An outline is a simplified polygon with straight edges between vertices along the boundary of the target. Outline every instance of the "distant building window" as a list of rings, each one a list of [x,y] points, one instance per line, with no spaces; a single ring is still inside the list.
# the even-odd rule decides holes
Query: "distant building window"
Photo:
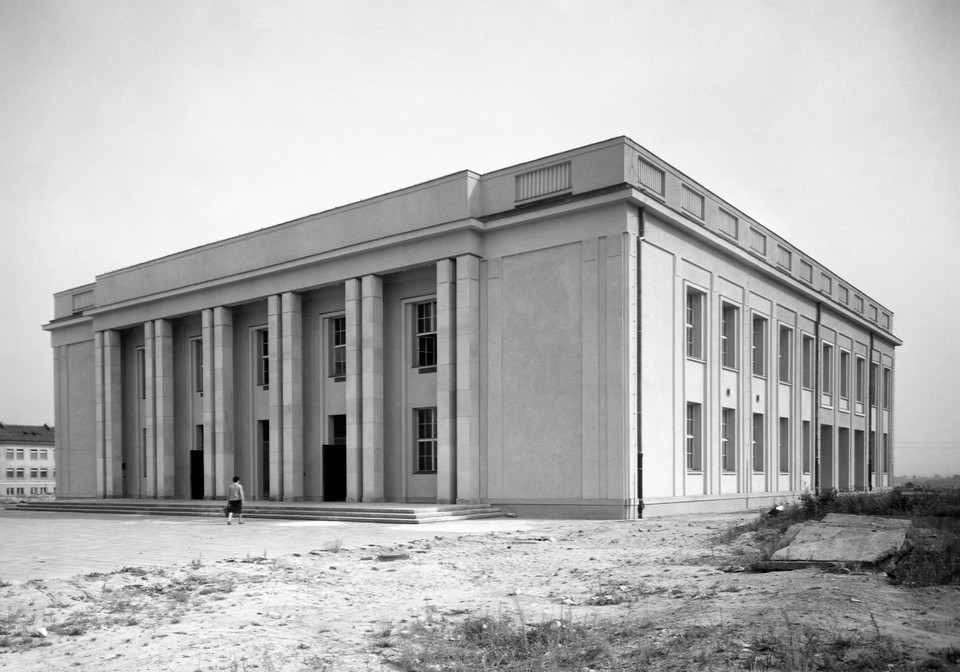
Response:
[[[869,382],[869,397],[871,406],[877,406],[878,403],[877,398],[877,380],[879,373],[877,364],[871,363],[870,367]]]
[[[721,416],[721,466],[724,471],[729,472],[736,472],[736,409],[723,408]]]
[[[19,460],[23,460],[25,455],[24,449],[20,448],[16,450],[16,459]]]
[[[437,354],[437,305],[435,300],[416,304],[415,309],[415,324],[416,368],[435,367],[438,361]]]
[[[855,363],[855,401],[862,404],[864,402],[865,382],[865,359],[858,356]]]
[[[136,351],[136,381],[139,399],[146,399],[146,383],[145,352],[144,348],[138,348]]]
[[[34,478],[34,479],[39,477],[39,469],[37,468],[31,468],[30,471],[30,478]]]
[[[659,168],[648,162],[642,158],[639,158],[639,176],[640,184],[660,195],[664,195],[664,172]]]
[[[782,417],[779,420],[778,452],[779,462],[779,473],[788,473],[790,470],[789,466],[790,448],[790,423],[788,418]]]
[[[330,366],[331,377],[346,377],[346,320],[345,316],[338,316],[329,319]]]
[[[9,495],[13,495],[15,491],[14,488],[10,487],[6,488],[6,494]]]
[[[781,245],[778,245],[777,252],[777,262],[779,266],[787,270],[792,270],[792,252],[788,249]]]
[[[889,329],[890,327],[891,316],[888,313],[884,312],[881,315],[881,326],[885,329]]]
[[[839,370],[840,378],[840,388],[839,393],[842,400],[849,400],[849,383],[850,353],[845,351],[841,350],[840,355]]]
[[[821,389],[823,394],[827,399],[828,405],[832,405],[833,383],[833,360],[832,362],[833,345],[826,343],[822,343],[822,353],[821,370],[822,374]]]
[[[264,388],[268,388],[270,383],[269,332],[267,328],[255,330],[256,385]]]
[[[736,370],[738,367],[737,354],[739,341],[737,335],[739,327],[739,310],[736,306],[723,302],[721,310],[721,328],[720,333],[721,341],[720,345],[722,365],[727,368]]]
[[[767,236],[755,228],[750,228],[750,248],[752,251],[765,256],[767,251]]]
[[[753,375],[763,377],[767,376],[766,361],[767,320],[765,318],[755,315],[752,322],[752,367]]]
[[[820,291],[827,294],[832,294],[832,278],[825,273],[821,273]]]
[[[47,478],[48,476],[48,469],[44,468],[40,468],[39,473],[39,477],[42,478]]]
[[[787,326],[781,325],[779,329],[778,356],[778,374],[779,382],[784,383],[792,383],[792,360],[793,348],[792,344],[793,336],[793,330]]]
[[[14,458],[15,453],[14,449],[10,448],[7,448],[5,452],[7,461],[12,461]]]
[[[686,353],[687,357],[698,359],[704,359],[704,349],[703,345],[705,294],[688,287],[686,294],[685,318],[686,324]]]
[[[702,471],[702,445],[701,438],[702,434],[701,423],[701,405],[696,403],[687,403],[686,408],[686,467],[688,471]]]
[[[15,469],[13,468],[7,468],[6,473],[6,478],[10,479],[15,478]]]
[[[415,409],[416,425],[415,429],[416,455],[416,473],[435,473],[437,469],[437,408],[432,408]]]
[[[15,477],[18,478],[24,478],[25,476],[25,472],[24,468],[16,468],[15,473]]]
[[[864,311],[864,298],[858,295],[855,296],[854,305],[856,311],[862,314]]]
[[[892,460],[892,454],[889,437],[889,434],[883,432],[882,437],[883,446],[882,444],[883,457],[882,472],[884,475],[890,472],[890,464]]]
[[[838,295],[839,301],[845,305],[849,303],[849,292],[848,288],[842,285],[838,285]]]
[[[683,184],[682,189],[682,198],[681,202],[683,210],[691,214],[695,217],[702,220],[704,217],[704,197],[700,194]]]
[[[812,284],[813,280],[813,268],[811,264],[805,260],[801,259],[800,262],[800,278],[804,281],[808,283]]]
[[[752,470],[756,473],[762,473],[764,470],[764,415],[759,413],[753,413],[752,452]]]
[[[39,459],[44,460],[48,459],[48,450],[46,449],[41,449]]]
[[[804,473],[811,473],[811,425],[810,421],[802,421],[801,426],[801,438],[802,460],[802,469]]]
[[[882,407],[888,410],[891,408],[892,390],[892,373],[890,368],[884,366],[883,371],[883,381],[882,379],[883,390]]]
[[[30,449],[30,454],[29,452],[30,460],[36,461],[38,458],[39,454],[38,449]]]
[[[878,318],[878,310],[876,306],[874,305],[870,305],[870,320],[876,322]]]
[[[720,232],[736,240],[738,237],[738,218],[735,216],[722,209],[720,211]]]

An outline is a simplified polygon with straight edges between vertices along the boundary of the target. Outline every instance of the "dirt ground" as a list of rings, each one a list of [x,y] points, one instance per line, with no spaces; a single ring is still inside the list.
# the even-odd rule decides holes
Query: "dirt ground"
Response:
[[[277,557],[248,557],[169,568],[142,567],[63,580],[36,581],[0,587],[0,670],[123,670],[395,670],[388,662],[413,628],[472,615],[505,615],[531,622],[562,618],[608,620],[639,617],[652,624],[652,638],[692,628],[723,627],[745,670],[756,653],[749,633],[810,622],[839,633],[875,632],[908,648],[918,661],[933,652],[960,645],[960,587],[903,588],[892,585],[881,572],[811,569],[788,572],[755,573],[739,571],[755,557],[758,541],[753,534],[731,535],[733,527],[756,516],[727,514],[624,521],[544,521],[536,530],[447,537],[435,535],[424,525],[425,539],[393,547],[339,547],[335,544],[305,554]]]

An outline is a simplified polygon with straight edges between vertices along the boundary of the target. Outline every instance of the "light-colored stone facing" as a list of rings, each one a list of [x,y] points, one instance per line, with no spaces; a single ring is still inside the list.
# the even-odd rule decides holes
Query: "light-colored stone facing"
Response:
[[[362,502],[380,502],[384,500],[384,484],[383,461],[384,436],[383,419],[383,295],[382,278],[374,274],[362,277],[361,296],[362,326],[361,330],[362,352],[362,383]]]
[[[345,282],[346,361],[347,468],[346,502],[360,502],[363,493],[362,446],[363,416],[362,379],[361,361],[362,349],[361,326],[362,314],[361,281],[355,277]]]
[[[289,501],[298,501],[303,499],[303,400],[302,369],[303,351],[301,298],[299,294],[288,292],[281,295],[281,311],[282,389],[282,423],[283,481],[283,499]]]
[[[174,423],[174,372],[172,323],[165,319],[157,319],[154,324],[155,358],[155,415],[156,495],[163,499],[175,496]]]
[[[480,343],[479,259],[472,255],[461,255],[456,262],[456,468],[457,472],[456,491],[457,503],[479,503],[481,498],[480,483],[480,367],[479,363]]]
[[[454,503],[457,498],[457,465],[456,461],[457,421],[457,410],[456,307],[456,268],[454,260],[444,259],[437,262],[437,416],[437,503]]]

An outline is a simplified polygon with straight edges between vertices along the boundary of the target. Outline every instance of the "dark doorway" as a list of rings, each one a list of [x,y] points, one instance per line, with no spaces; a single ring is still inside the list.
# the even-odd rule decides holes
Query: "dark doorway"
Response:
[[[347,472],[346,459],[346,415],[333,415],[329,418],[332,443],[323,446],[322,460],[323,496],[324,501],[345,501]]]
[[[258,430],[258,441],[260,449],[262,495],[261,499],[266,500],[270,500],[270,429],[268,420],[262,420],[257,422]]]
[[[190,450],[190,479],[191,499],[202,500],[204,495],[204,471],[203,450]]]

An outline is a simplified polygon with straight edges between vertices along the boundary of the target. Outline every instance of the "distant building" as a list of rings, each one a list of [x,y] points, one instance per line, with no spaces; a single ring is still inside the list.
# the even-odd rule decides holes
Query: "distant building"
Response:
[[[54,429],[46,425],[38,426],[14,425],[0,423],[0,494],[7,496],[24,496],[54,494],[56,490],[56,463]]]
[[[482,175],[465,171],[321,213],[101,275],[94,283],[56,294],[54,318],[47,326],[54,347],[60,495],[95,497],[222,498],[233,474],[242,476],[250,499],[381,502],[487,502],[528,515],[631,518],[645,505],[647,514],[757,507],[817,486],[856,490],[890,484],[893,473],[893,389],[895,337],[891,311],[798,248],[626,137],[620,137]]]

